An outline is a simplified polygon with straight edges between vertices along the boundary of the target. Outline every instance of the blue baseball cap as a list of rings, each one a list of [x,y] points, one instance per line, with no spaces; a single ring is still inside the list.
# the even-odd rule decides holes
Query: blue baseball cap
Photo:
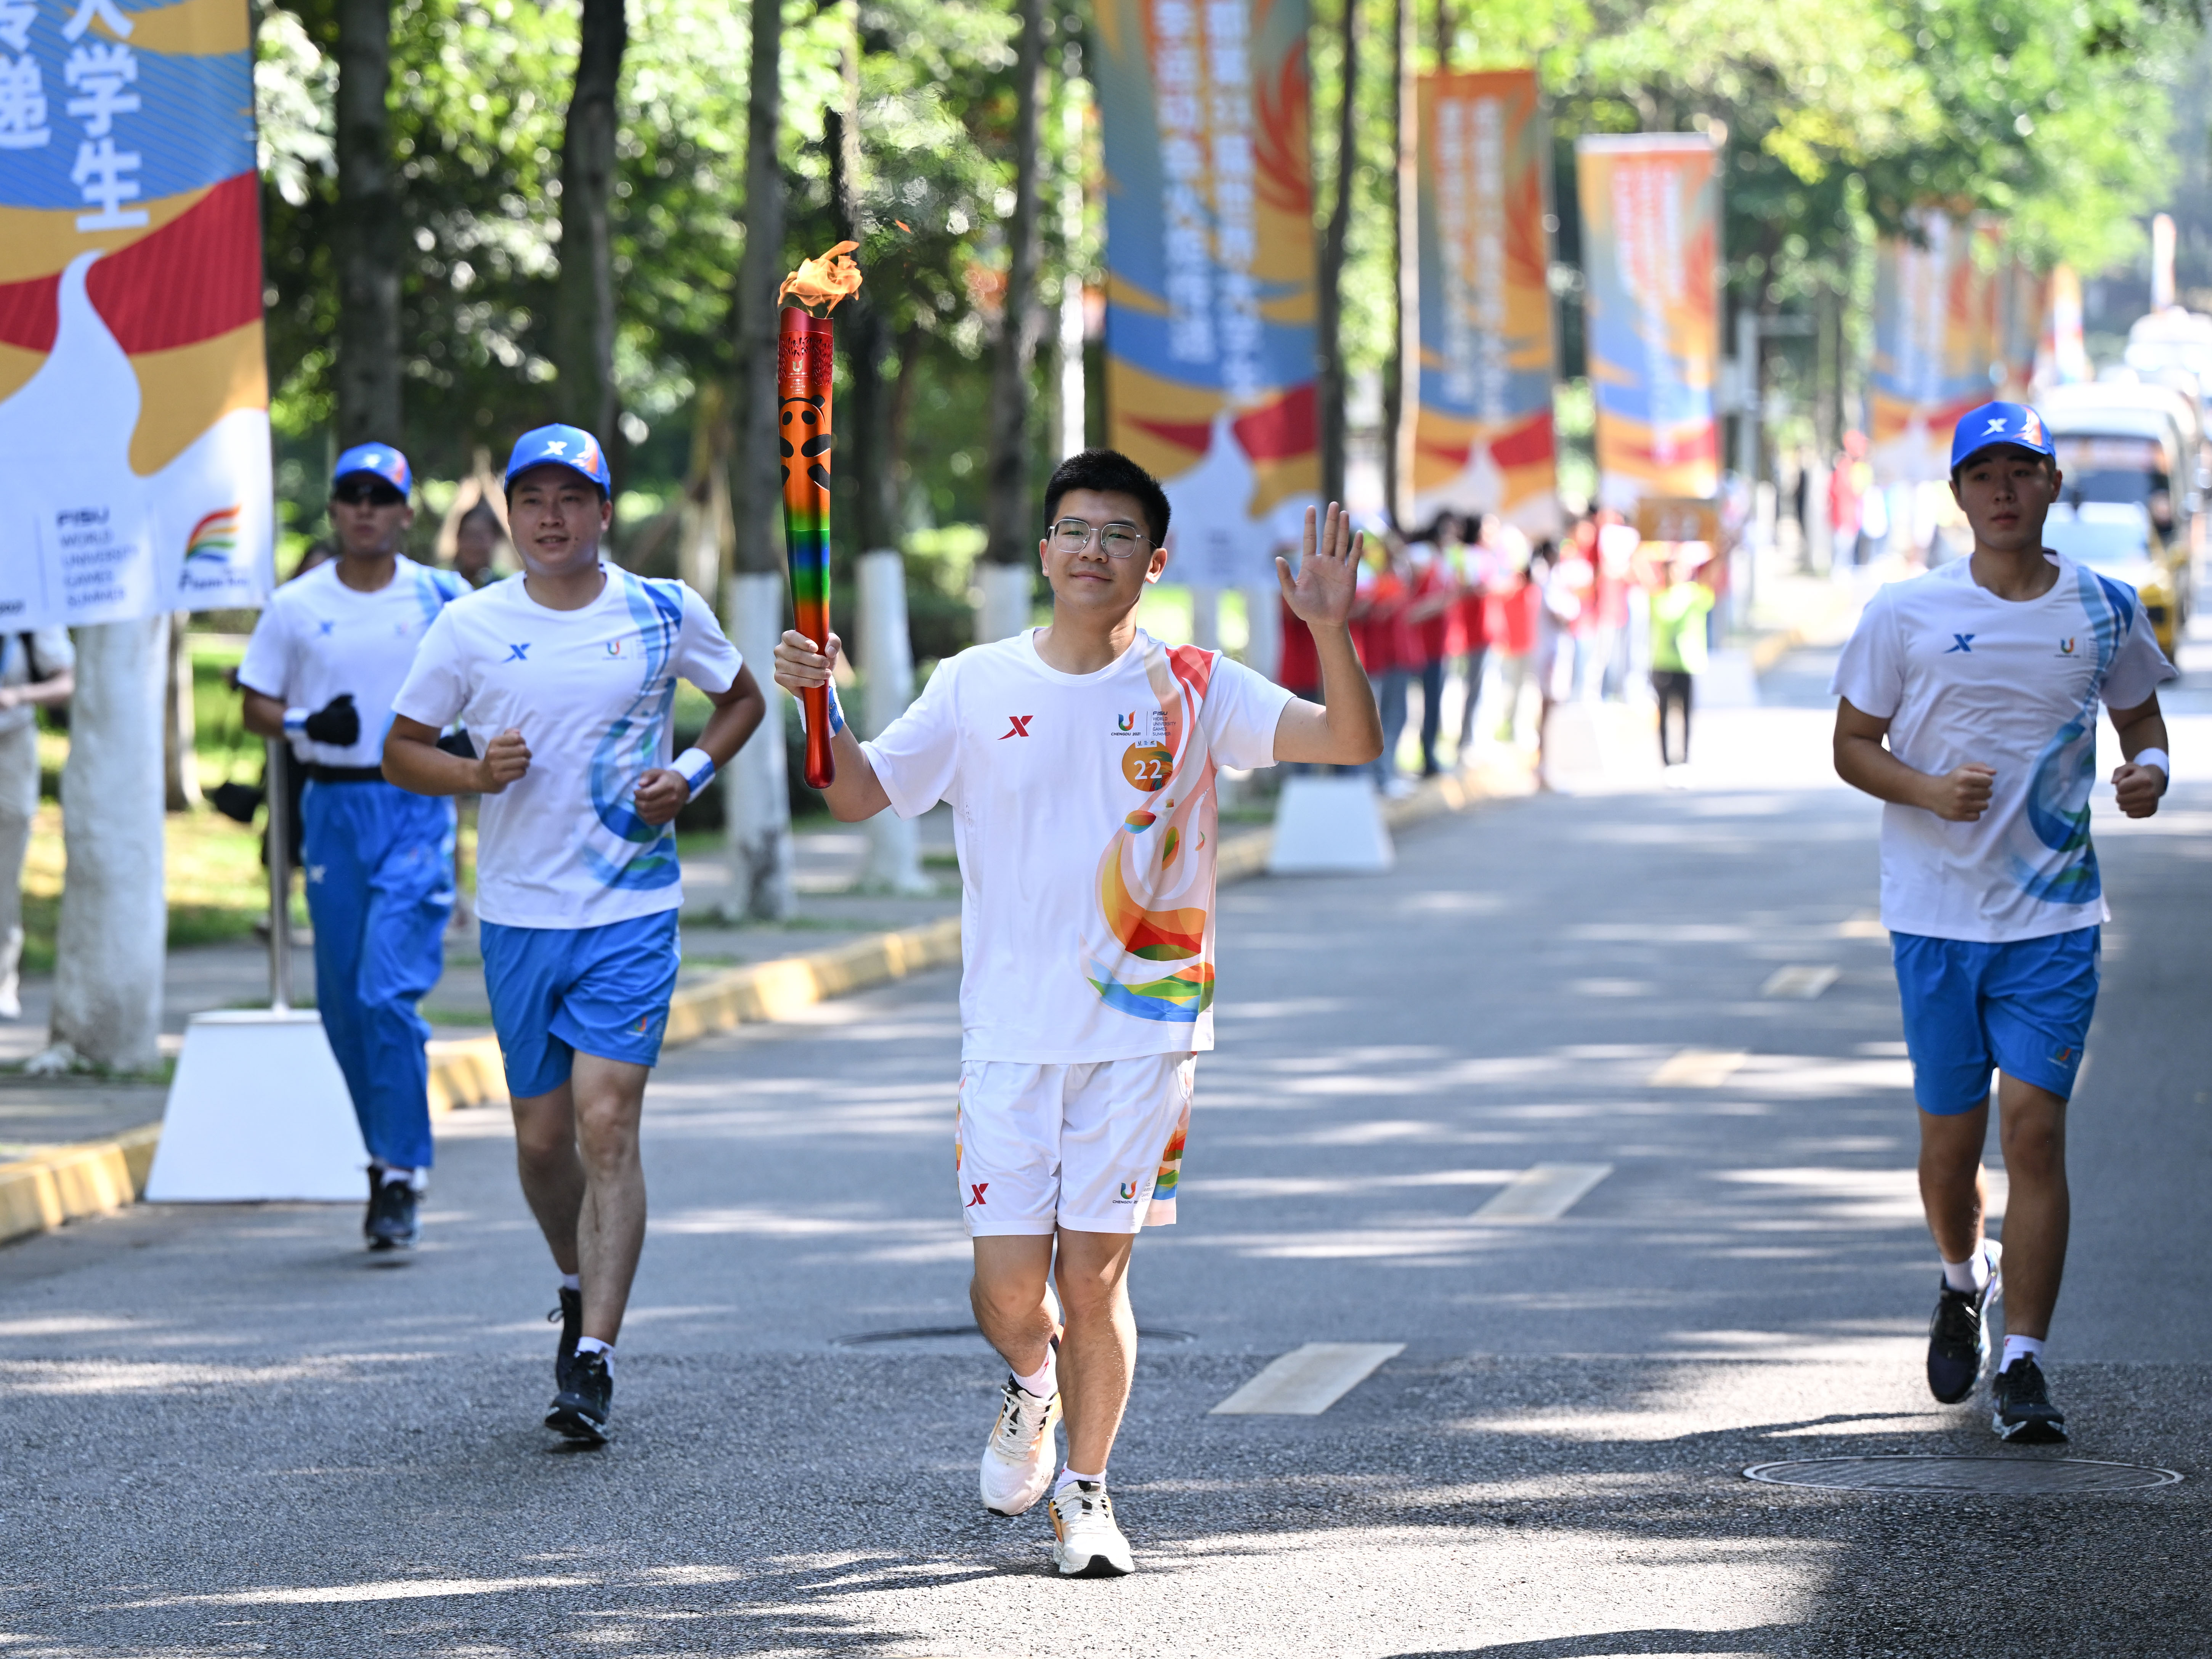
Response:
[[[351,475],[368,473],[398,489],[404,495],[411,492],[412,472],[405,455],[392,446],[369,442],[346,449],[337,459],[332,472],[332,489]]]
[[[575,426],[555,424],[532,429],[518,440],[504,472],[503,484],[509,488],[519,475],[540,465],[556,465],[568,468],[595,485],[605,495],[611,493],[611,476],[601,445],[590,434]]]
[[[2042,418],[2031,406],[2010,402],[1990,402],[1974,410],[1960,419],[1954,429],[1950,465],[1954,472],[1982,450],[1995,447],[2010,445],[2047,458],[2055,458],[2055,449]]]

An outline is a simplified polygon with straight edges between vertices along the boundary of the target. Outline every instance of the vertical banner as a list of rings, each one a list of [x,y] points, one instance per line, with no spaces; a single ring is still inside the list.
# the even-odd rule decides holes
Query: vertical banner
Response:
[[[1913,235],[1886,238],[1877,246],[1874,355],[1869,374],[1870,461],[1880,483],[1916,483],[1948,477],[1951,431],[1960,416],[1990,398],[2002,372],[1996,269],[1987,245],[1978,259],[1976,246],[1995,234],[1986,224],[1965,224],[1942,212],[1923,210],[1912,216]]]
[[[2003,272],[2003,307],[2000,337],[2000,356],[2004,374],[2002,397],[2020,402],[2029,398],[2049,293],[2049,280],[2022,257],[2014,253],[2007,261]]]
[[[1424,75],[1419,89],[1420,359],[1413,523],[1425,524],[1438,512],[1496,513],[1534,536],[1559,533],[1553,405],[1555,360],[1547,231],[1550,137],[1534,68],[1492,72]]]
[[[1585,279],[1589,369],[1595,410],[1599,505],[1627,511],[1645,495],[1707,499],[1718,491],[1718,441],[1713,394],[1718,354],[1720,190],[1716,146],[1703,134],[1646,134],[1578,138],[1576,155]]]
[[[1318,492],[1313,226],[1308,142],[1307,0],[1098,0],[1096,70],[1108,181],[1106,365],[1109,441],[1161,478],[1173,505],[1171,577],[1211,586],[1249,586],[1272,580],[1268,562],[1278,542],[1296,538],[1301,514]]]
[[[268,592],[274,531],[250,26],[246,0],[0,0],[0,630],[125,620],[167,610],[258,605]]]

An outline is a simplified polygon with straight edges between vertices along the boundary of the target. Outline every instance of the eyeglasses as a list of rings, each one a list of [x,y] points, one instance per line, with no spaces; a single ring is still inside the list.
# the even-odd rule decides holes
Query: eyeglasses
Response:
[[[1149,539],[1133,526],[1119,520],[1097,527],[1079,518],[1067,517],[1048,527],[1050,544],[1055,551],[1073,555],[1089,549],[1095,535],[1105,555],[1117,560],[1133,557]]]
[[[349,480],[333,489],[331,500],[342,505],[386,507],[403,504],[407,497],[390,483]]]

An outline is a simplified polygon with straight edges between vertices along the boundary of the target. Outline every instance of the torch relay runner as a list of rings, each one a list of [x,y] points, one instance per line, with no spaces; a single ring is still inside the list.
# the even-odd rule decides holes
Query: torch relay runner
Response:
[[[1347,630],[1362,542],[1334,504],[1318,531],[1309,510],[1299,568],[1278,562],[1284,597],[1316,639],[1324,707],[1304,702],[1216,651],[1160,644],[1136,626],[1139,600],[1166,568],[1170,504],[1156,480],[1121,453],[1093,449],[1065,460],[1049,480],[1039,555],[1054,597],[1051,623],[945,660],[912,707],[872,742],[857,742],[830,698],[836,774],[824,797],[841,821],[951,805],[963,885],[963,1054],[955,1160],[957,1196],[974,1243],[973,1304],[979,1325],[1011,1370],[981,1461],[981,1501],[993,1512],[1018,1516],[1049,1494],[1055,1563],[1063,1576],[1115,1577],[1134,1568],[1106,1489],[1107,1462],[1131,1389],[1136,1334],[1126,1283],[1139,1229],[1173,1223],[1198,1054],[1213,1046],[1217,768],[1298,762],[1364,766],[1382,752],[1379,714]],[[795,696],[830,686],[838,641],[822,650],[793,630],[775,648],[775,679]],[[1055,1482],[1055,1429],[1065,1410],[1067,1459]]]
[[[2063,482],[2047,430],[2032,407],[1992,402],[1962,418],[1953,439],[1951,488],[1975,538],[1972,557],[1879,590],[1843,652],[1836,674],[1835,769],[1846,782],[1886,802],[1881,841],[1881,921],[1890,932],[1920,1120],[1920,1194],[1943,1267],[1927,1352],[1927,1378],[1937,1401],[1954,1404],[1972,1395],[1991,1355],[1987,1317],[2003,1289],[2007,1334],[1990,1391],[1993,1431],[2010,1442],[2063,1443],[2068,1432],[2041,1366],[2066,1256],[2070,1212],[2064,1157],[2067,1112],[2099,990],[2100,925],[2109,918],[2089,829],[2099,702],[2108,710],[2123,755],[2112,779],[2120,811],[2137,819],[2155,814],[2171,772],[2156,686],[2175,677],[2132,590],[2043,547],[2043,527]],[[1981,1166],[1993,1069],[2008,1187],[2002,1261],[1984,1234],[1985,1187]]]
[[[318,1012],[353,1103],[370,1161],[365,1233],[374,1252],[408,1249],[419,1240],[417,1206],[434,1158],[427,1096],[428,1027],[416,1006],[442,972],[442,936],[454,899],[453,805],[410,794],[386,781],[379,763],[392,701],[428,628],[467,586],[459,576],[416,563],[398,553],[413,518],[410,463],[392,446],[372,443],[346,450],[335,464],[329,510],[339,556],[278,589],[257,623],[239,672],[247,730],[286,739],[307,776],[300,798],[307,900],[313,928]]]
[[[638,1132],[647,1073],[657,1061],[678,964],[679,866],[672,820],[695,792],[733,757],[763,719],[764,696],[702,598],[677,580],[643,580],[602,560],[599,547],[612,520],[609,472],[599,441],[574,427],[551,425],[523,435],[504,474],[512,538],[525,574],[461,597],[432,626],[398,696],[382,762],[391,781],[421,796],[482,795],[477,902],[484,971],[515,1120],[520,1183],[562,1275],[556,1397],[545,1423],[573,1441],[598,1444],[607,1434],[613,1352],[643,1240],[647,1209]],[[704,690],[715,707],[697,745],[672,758],[671,715],[678,678]],[[440,748],[439,732],[457,719],[483,747],[472,758]]]

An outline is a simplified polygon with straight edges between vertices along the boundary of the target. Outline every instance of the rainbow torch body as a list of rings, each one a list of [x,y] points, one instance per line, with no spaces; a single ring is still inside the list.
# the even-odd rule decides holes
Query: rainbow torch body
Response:
[[[825,651],[830,634],[830,546],[832,444],[832,323],[798,307],[781,310],[779,343],[779,430],[785,528],[796,630]],[[804,776],[811,787],[824,788],[835,779],[828,687],[802,692],[806,739]]]

